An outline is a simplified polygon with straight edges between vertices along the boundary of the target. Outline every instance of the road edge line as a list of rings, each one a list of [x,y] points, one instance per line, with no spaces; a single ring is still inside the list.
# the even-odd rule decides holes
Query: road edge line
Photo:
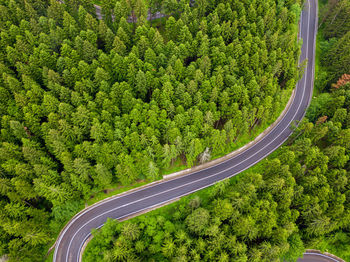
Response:
[[[305,249],[307,250],[303,253],[305,254],[316,255],[325,256],[330,258],[338,262],[346,262],[346,261],[340,258],[333,254],[327,252],[323,252],[319,250],[313,249]]]
[[[213,160],[198,166],[187,169],[173,173],[174,174],[164,175],[162,179],[149,183],[139,187],[134,188],[124,192],[108,197],[93,204],[81,210],[70,219],[61,230],[57,237],[55,242],[48,251],[46,257],[50,254],[55,247],[60,236],[63,231],[69,226],[70,222],[80,215],[82,213],[90,209],[95,207],[95,205],[103,203],[110,200],[130,193],[165,181],[170,180],[174,178],[180,177],[193,172],[199,171],[206,168],[210,167],[219,163],[227,160],[231,158],[254,145],[262,139],[271,129],[275,127],[284,116],[290,107],[295,95],[295,88],[294,88],[289,99],[286,106],[282,112],[276,120],[252,141],[232,152],[222,157]]]
[[[162,180],[169,180],[175,178],[180,177],[187,174],[199,171],[206,168],[216,165],[229,159],[232,158],[243,151],[248,149],[260,141],[266,134],[270,132],[270,130],[274,128],[286,114],[294,99],[295,95],[295,87],[292,91],[291,95],[284,109],[277,119],[268,127],[262,132],[252,141],[237,149],[235,151],[231,152],[224,156],[210,161],[206,163],[190,168],[173,173],[168,175],[164,175]]]
[[[93,204],[81,210],[70,219],[61,230],[56,239],[54,243],[49,249],[46,255],[46,258],[53,251],[57,243],[60,238],[61,234],[70,224],[72,220],[79,216],[84,212],[96,206],[112,199],[117,198],[130,193],[159,183],[186,175],[200,170],[205,169],[218,164],[227,160],[235,156],[245,150],[248,149],[260,141],[269,131],[275,127],[286,114],[294,99],[296,88],[296,86],[292,91],[291,95],[284,109],[277,119],[268,127],[261,133],[252,141],[230,153],[224,156],[194,167],[173,173],[168,175],[164,175],[162,179],[155,181],[139,187],[134,188],[116,195],[108,197]],[[97,10],[97,7],[101,8],[99,5],[93,5]],[[299,35],[297,40],[300,40]],[[317,10],[318,8],[317,4],[316,6]],[[176,199],[174,202],[178,200]]]
[[[153,206],[145,210],[143,210],[139,212],[133,213],[132,215],[125,217],[124,217],[121,219],[116,219],[114,220],[118,220],[118,222],[122,222],[136,217],[141,215],[152,211],[167,205],[171,204],[180,200],[182,198],[180,197],[173,199],[155,206]],[[84,243],[80,251],[79,258],[78,262],[82,262],[83,254],[89,242],[92,240],[93,236],[92,233],[84,242]]]

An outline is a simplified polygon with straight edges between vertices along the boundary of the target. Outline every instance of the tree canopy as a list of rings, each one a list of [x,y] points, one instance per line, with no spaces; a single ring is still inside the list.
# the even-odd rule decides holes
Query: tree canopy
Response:
[[[350,114],[348,109],[350,105],[350,81],[333,88],[328,100],[324,105],[325,111],[319,111],[317,115],[312,115],[314,122],[307,120],[302,121],[284,147],[279,149],[276,156],[263,161],[258,167],[234,180],[220,182],[214,186],[171,205],[133,219],[129,222],[119,223],[115,220],[109,220],[101,230],[92,232],[94,236],[86,251],[84,259],[88,261],[166,261],[170,260],[191,261],[278,261],[296,261],[305,251],[307,247],[321,247],[328,243],[348,255],[342,259],[348,260],[350,256],[348,248],[350,236],[350,177],[349,173],[350,143]],[[123,237],[131,222],[137,230],[137,239]],[[115,255],[120,253],[124,254],[122,258]],[[335,106],[334,101],[342,101]]]
[[[12,260],[39,261],[46,244],[53,239],[59,223],[65,223],[59,212],[71,215],[77,207],[76,200],[87,200],[93,190],[102,190],[113,184],[129,185],[140,179],[157,180],[162,171],[177,161],[190,166],[230,151],[234,141],[252,131],[254,127],[273,118],[298,78],[297,62],[299,54],[297,39],[297,22],[300,11],[300,0],[277,1],[273,0],[244,1],[208,0],[194,1],[101,0],[102,19],[98,21],[92,1],[86,0],[45,1],[41,0],[10,0],[0,2],[0,181],[0,222],[0,254],[8,254]],[[159,11],[167,17],[154,19]],[[115,255],[120,256],[121,248]]]
[[[333,0],[328,2],[321,14],[320,21],[320,29],[322,33],[322,38],[319,44],[320,51],[324,54],[321,58],[321,65],[323,68],[316,80],[316,86],[321,89],[328,88],[340,78],[344,74],[350,73],[350,22],[350,2],[346,0]]]

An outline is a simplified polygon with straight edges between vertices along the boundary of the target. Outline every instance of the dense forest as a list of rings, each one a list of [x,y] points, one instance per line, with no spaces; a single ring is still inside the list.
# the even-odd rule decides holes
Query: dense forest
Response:
[[[346,0],[329,0],[326,6],[321,11],[320,25],[322,32],[319,47],[324,55],[320,57],[322,70],[316,79],[316,84],[322,91],[331,84],[336,82],[344,73],[350,73],[350,1]]]
[[[350,16],[349,1],[330,1],[321,12],[320,21],[320,47],[319,59],[321,64],[316,76],[316,87],[318,92],[323,91],[312,102],[305,119],[299,125],[284,146],[274,154],[251,170],[233,179],[220,182],[214,186],[171,205],[125,222],[119,223],[115,220],[109,220],[101,230],[92,232],[94,236],[85,253],[84,261],[282,261],[295,261],[308,248],[316,248],[335,253],[350,262],[350,179],[349,170],[350,148],[350,77],[349,42]],[[344,31],[338,29],[341,24]]]
[[[127,222],[119,223],[115,220],[109,220],[101,230],[92,232],[94,236],[84,257],[85,261],[246,261],[280,261],[280,257],[288,261],[294,261],[304,253],[306,247],[322,247],[323,241],[333,245],[348,256],[343,259],[350,259],[350,177],[349,172],[350,142],[350,75],[345,74],[332,88],[327,95],[327,100],[322,106],[322,110],[308,112],[308,117],[312,122],[306,119],[296,128],[294,133],[285,146],[278,151],[277,155],[261,163],[255,171],[248,172],[234,181],[224,180],[202,193],[173,205],[163,211],[144,215]]]
[[[126,0],[102,1],[102,20],[97,19],[92,1],[84,0],[0,0],[0,130],[0,254],[6,254],[14,261],[39,261],[63,224],[72,214],[72,207],[81,199],[88,199],[92,190],[105,188],[114,183],[128,185],[139,179],[156,180],[160,175],[160,171],[179,160],[190,167],[197,164],[199,155],[208,148],[212,156],[228,152],[240,136],[250,133],[255,126],[262,125],[273,118],[294,87],[298,78],[297,60],[300,52],[297,40],[298,20],[300,13],[300,0],[266,0],[250,1],[202,0],[194,1]],[[148,11],[155,13],[160,12],[167,17],[148,21]],[[198,208],[199,212],[210,212]]]

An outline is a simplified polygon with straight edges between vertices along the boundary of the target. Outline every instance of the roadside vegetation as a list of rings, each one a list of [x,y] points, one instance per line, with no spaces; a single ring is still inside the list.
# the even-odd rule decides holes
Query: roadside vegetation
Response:
[[[294,262],[308,248],[319,248],[324,251],[333,252],[344,259],[349,261],[350,189],[348,167],[350,144],[350,115],[346,112],[350,104],[350,82],[333,87],[324,112],[317,112],[314,123],[306,120],[301,123],[293,135],[278,152],[252,169],[241,175],[239,179],[226,180],[168,206],[122,223],[111,220],[99,231],[93,231],[94,236],[84,255],[84,261],[117,261],[130,260],[165,261],[173,259],[184,261],[230,261],[276,261],[280,258]]]
[[[168,206],[122,223],[110,219],[100,231],[93,231],[94,238],[90,242],[84,255],[84,261],[118,261],[128,260],[167,261],[172,259],[182,261],[279,261],[283,259],[287,261],[295,261],[309,247],[332,253],[342,258],[346,261],[350,261],[350,181],[349,169],[350,147],[350,90],[349,29],[337,31],[338,27],[348,28],[350,16],[349,1],[321,1],[320,28],[318,38],[316,93],[305,118],[285,145],[264,161],[235,178],[221,182],[212,187],[183,198],[179,201]]]
[[[138,181],[153,181],[159,179],[168,170],[186,168],[225,154],[253,137],[276,118],[286,103],[298,77],[297,61],[299,54],[297,39],[297,23],[300,13],[300,1],[277,2],[272,0],[249,2],[216,0],[212,1],[200,0],[192,8],[187,1],[142,1],[101,1],[103,20],[97,21],[93,1],[65,0],[65,4],[55,0],[0,0],[0,198],[0,255],[7,254],[12,261],[40,261],[64,224],[96,194],[99,200],[103,191],[112,187],[126,189]],[[152,13],[160,12],[168,16],[151,22],[146,19],[149,8]]]
[[[315,85],[316,97],[312,102],[309,114],[323,107],[324,100],[329,99],[328,92],[332,90],[332,86],[336,88],[340,85],[349,82],[350,67],[349,50],[349,40],[344,40],[346,34],[349,34],[350,28],[349,16],[350,14],[350,5],[349,1],[319,0],[319,26],[317,38],[317,62],[318,66],[315,74],[316,78]],[[345,230],[341,229],[326,235],[323,239],[310,244],[307,248],[313,248],[332,253],[342,258],[346,261],[350,261],[350,239],[349,226]],[[337,63],[333,54],[338,53],[339,64],[334,69],[333,66]],[[337,83],[331,83],[332,79],[337,79]],[[348,164],[345,170],[349,170]],[[338,69],[338,74],[333,75],[337,72]],[[341,78],[336,78],[341,75]],[[349,107],[345,109],[348,111]]]

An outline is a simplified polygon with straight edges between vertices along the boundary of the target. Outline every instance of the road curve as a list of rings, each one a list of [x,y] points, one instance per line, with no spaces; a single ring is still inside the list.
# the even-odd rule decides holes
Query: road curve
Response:
[[[296,261],[299,262],[341,262],[344,260],[340,260],[333,257],[328,256],[324,254],[318,253],[312,253],[306,252],[308,253],[304,253],[303,258],[300,258]]]
[[[304,75],[297,84],[294,98],[289,108],[279,123],[256,144],[230,159],[208,168],[180,177],[158,183],[100,203],[86,210],[74,218],[69,223],[61,233],[57,241],[53,259],[54,262],[78,262],[80,251],[84,243],[91,234],[91,229],[101,227],[105,222],[107,218],[121,219],[144,210],[166,203],[171,200],[178,198],[207,187],[223,179],[234,176],[250,167],[266,157],[280,146],[292,133],[290,126],[292,122],[303,118],[312,96],[314,76],[315,50],[315,42],[317,27],[317,0],[310,0],[305,3],[304,11],[302,11],[300,23],[300,35],[303,40],[300,61],[308,60]]]

